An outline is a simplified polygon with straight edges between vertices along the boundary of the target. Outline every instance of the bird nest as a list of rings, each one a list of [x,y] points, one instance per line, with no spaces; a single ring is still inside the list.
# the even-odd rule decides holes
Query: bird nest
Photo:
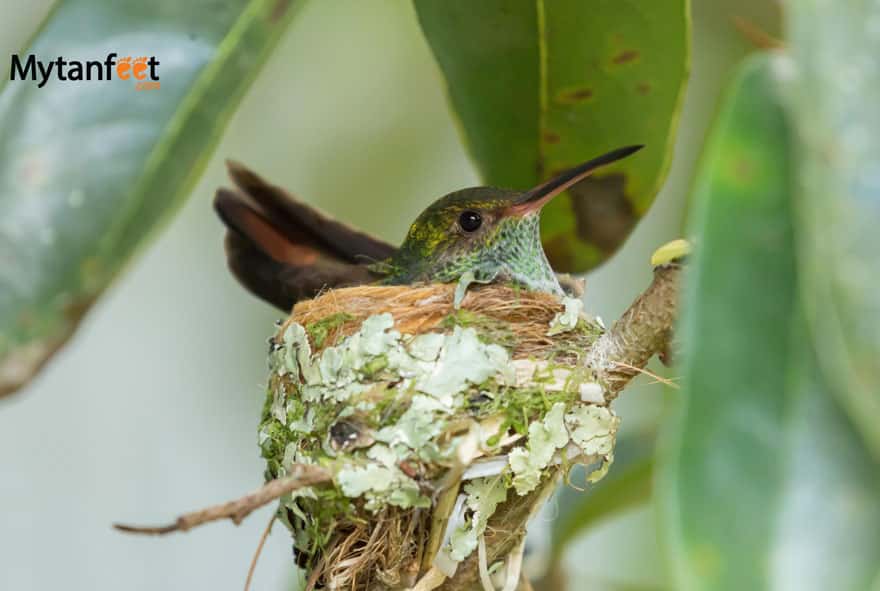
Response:
[[[332,481],[295,491],[281,499],[278,515],[292,533],[298,563],[307,570],[309,588],[360,589],[509,588],[518,581],[525,522],[571,465],[579,462],[592,467],[592,481],[601,477],[611,461],[618,419],[609,407],[605,388],[581,362],[604,328],[582,314],[580,301],[493,284],[470,290],[457,309],[453,304],[453,285],[430,285],[421,287],[365,286],[330,291],[315,299],[298,303],[272,340],[268,392],[259,431],[262,454],[267,463],[266,480],[284,477],[293,465],[318,464],[333,473]]]

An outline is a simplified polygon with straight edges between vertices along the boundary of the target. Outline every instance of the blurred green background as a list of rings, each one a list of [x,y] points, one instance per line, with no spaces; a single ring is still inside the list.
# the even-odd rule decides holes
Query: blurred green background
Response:
[[[222,247],[223,228],[209,207],[214,188],[226,182],[222,159],[234,158],[338,217],[397,242],[415,215],[436,196],[478,182],[448,110],[441,79],[409,2],[387,0],[306,2],[238,109],[205,172],[182,211],[90,313],[72,342],[22,394],[0,401],[0,505],[0,586],[7,589],[224,589],[241,585],[260,533],[272,510],[267,507],[236,529],[225,522],[161,540],[124,536],[110,529],[111,522],[162,522],[181,511],[240,495],[260,483],[263,468],[254,437],[264,391],[265,341],[278,314],[243,291],[226,270]],[[720,92],[737,62],[754,47],[734,26],[734,17],[743,17],[772,32],[778,29],[776,3],[763,1],[702,0],[694,3],[692,71],[670,176],[653,207],[621,252],[587,279],[587,309],[609,321],[618,316],[650,279],[649,255],[659,244],[681,235],[684,202]],[[651,507],[645,506],[601,523],[569,548],[566,558],[573,589],[669,589]],[[644,383],[627,391],[617,405],[626,432],[652,431],[666,417],[664,388]],[[22,48],[49,8],[50,2],[1,0],[0,53],[5,56]],[[254,589],[291,588],[290,541],[283,528],[276,527],[258,567]],[[552,502],[533,529],[533,542],[539,548],[556,511]],[[9,76],[4,58],[0,76]]]

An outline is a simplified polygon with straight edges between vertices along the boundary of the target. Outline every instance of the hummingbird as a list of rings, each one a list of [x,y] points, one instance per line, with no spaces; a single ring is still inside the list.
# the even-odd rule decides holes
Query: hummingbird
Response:
[[[574,167],[529,190],[520,191],[490,187],[472,187],[449,193],[429,205],[412,223],[400,248],[338,221],[300,201],[281,188],[268,183],[238,162],[226,162],[236,189],[218,189],[213,207],[228,229],[225,241],[228,265],[240,282],[255,295],[287,312],[297,301],[313,297],[324,289],[369,284],[395,285],[460,282],[459,287],[475,282],[507,281],[531,290],[563,295],[563,289],[545,254],[540,240],[539,219],[541,209],[554,197],[589,176],[594,170],[630,155],[643,147],[636,145],[614,150]]]

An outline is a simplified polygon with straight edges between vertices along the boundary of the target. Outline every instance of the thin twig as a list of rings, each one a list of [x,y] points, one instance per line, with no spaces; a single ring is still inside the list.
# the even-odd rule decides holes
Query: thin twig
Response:
[[[648,376],[654,378],[654,381],[649,383],[660,383],[675,389],[681,388],[674,381],[674,379],[663,377],[645,368],[639,368],[623,362],[619,361],[615,363],[619,366]]]
[[[277,512],[273,512],[271,517],[261,536],[257,547],[251,562],[244,587],[244,591],[249,591],[252,580],[258,560],[267,539],[271,531],[273,525],[277,517]]]
[[[163,535],[178,531],[185,531],[206,523],[226,518],[230,519],[237,525],[254,510],[292,491],[330,480],[332,476],[329,471],[318,466],[297,464],[288,471],[288,475],[268,482],[258,489],[240,498],[180,516],[173,523],[162,526],[138,526],[116,523],[113,527],[122,532],[151,535]]]
[[[732,20],[735,27],[752,45],[759,49],[766,50],[776,50],[785,48],[785,43],[781,40],[775,37],[750,20],[739,16],[733,16]]]

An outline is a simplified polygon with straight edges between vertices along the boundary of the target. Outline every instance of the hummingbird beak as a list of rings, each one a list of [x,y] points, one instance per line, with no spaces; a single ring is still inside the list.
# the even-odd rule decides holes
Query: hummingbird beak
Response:
[[[596,169],[624,158],[642,149],[644,145],[632,145],[609,152],[566,171],[538,186],[522,194],[508,210],[510,214],[522,216],[539,210],[554,197],[592,174]]]

